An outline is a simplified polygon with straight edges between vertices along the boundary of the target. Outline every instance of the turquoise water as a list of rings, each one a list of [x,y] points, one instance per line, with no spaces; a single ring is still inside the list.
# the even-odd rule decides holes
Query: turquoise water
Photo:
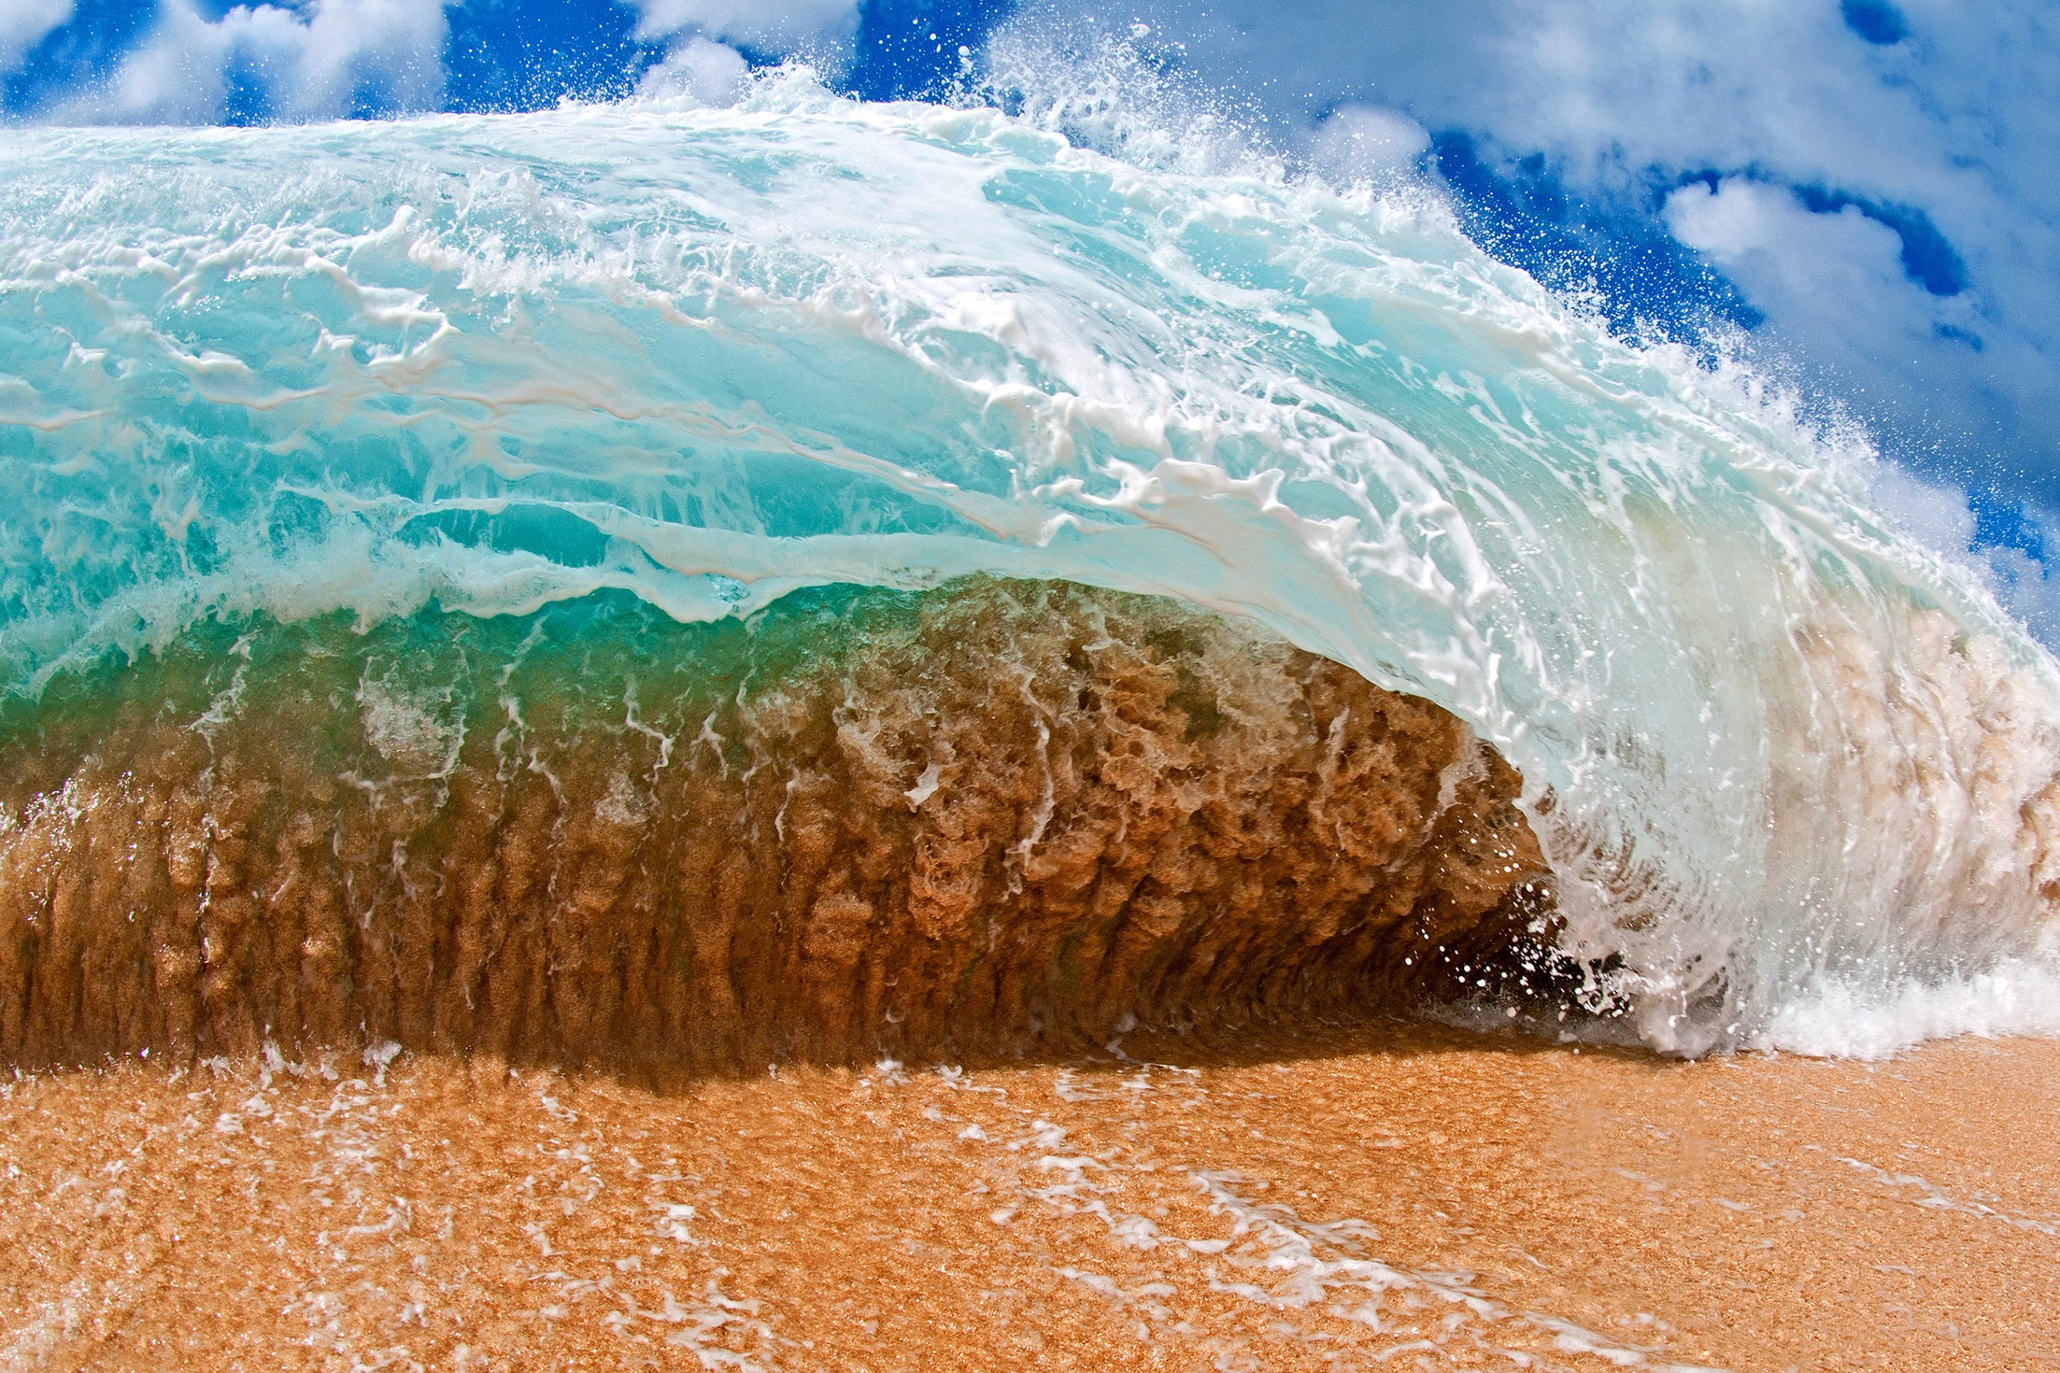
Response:
[[[977,570],[1165,594],[1267,623],[1298,644],[1458,712],[1525,773],[1527,809],[1558,875],[1566,951],[1598,968],[1590,992],[1657,1048],[1691,1052],[1731,1043],[1870,1053],[1934,1033],[2060,1027],[2051,902],[2060,882],[2060,673],[1972,576],[1898,532],[1870,499],[1874,462],[1858,439],[1812,432],[1751,373],[1631,345],[1468,244],[1434,201],[1292,180],[1257,160],[1208,171],[1126,164],[994,111],[853,104],[787,75],[729,111],[660,104],[264,130],[18,130],[0,164],[0,683],[29,700],[65,668],[164,643],[207,616],[502,615],[623,590],[686,622],[746,616],[797,588],[841,584],[919,588]]]

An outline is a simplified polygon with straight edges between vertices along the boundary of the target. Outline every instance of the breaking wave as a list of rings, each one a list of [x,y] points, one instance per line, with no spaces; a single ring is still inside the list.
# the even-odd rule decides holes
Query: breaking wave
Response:
[[[1514,876],[1467,908],[1506,952],[1514,930],[1550,942],[1476,998],[1559,999],[1593,1030],[1693,1054],[1730,1044],[1868,1053],[1912,1036],[2009,1027],[1952,989],[2008,983],[2034,1029],[2052,1021],[2055,894],[2060,894],[2060,675],[1971,575],[1901,534],[1869,497],[1874,461],[1861,443],[1803,424],[1752,372],[1636,345],[1476,250],[1432,197],[1405,188],[1337,188],[1258,158],[1098,152],[1056,132],[1079,108],[1029,101],[1024,113],[834,99],[802,73],[762,78],[740,105],[708,110],[686,101],[266,130],[16,130],[0,207],[0,671],[16,762],[9,842],[57,884],[78,797],[131,807],[122,823],[222,845],[231,820],[175,808],[228,783],[209,770],[211,740],[272,741],[241,757],[290,759],[314,779],[325,729],[439,782],[407,806],[510,780],[482,634],[506,652],[584,606],[533,691],[605,702],[565,738],[607,726],[579,790],[522,783],[555,817],[732,806],[745,826],[722,843],[790,842],[744,793],[652,789],[660,736],[686,760],[696,720],[638,731],[658,676],[674,682],[668,710],[704,691],[689,630],[818,627],[826,662],[853,633],[846,605],[811,619],[796,594],[1044,606],[984,643],[1007,690],[963,691],[982,671],[956,646],[869,660],[906,673],[846,697],[805,672],[766,687],[801,713],[779,729],[842,731],[886,701],[915,716],[976,708],[1020,764],[1107,706],[1079,700],[1100,660],[1081,608],[1178,602],[1185,610],[1127,610],[1136,633],[1116,637],[1179,679],[1272,662],[1280,778],[1313,777],[1334,719],[1282,684],[1349,667],[1360,690],[1447,742],[1397,767],[1382,814],[1477,752]],[[1413,878],[1336,833],[1324,852],[1306,797],[1252,814],[1290,817],[1296,883],[1359,893],[1331,912],[1346,927],[1436,894],[1434,843]],[[866,940],[909,938],[915,908],[840,887],[839,1045],[879,1033],[893,1000],[863,991]],[[292,646],[317,666],[248,675],[220,655],[188,715],[141,711],[116,757],[78,731],[193,656]],[[1256,853],[1168,905],[1105,911],[1143,927],[1199,916],[1279,938],[1310,906],[1226,903],[1231,890],[1282,891]],[[976,905],[991,916],[1022,896],[1031,850],[1011,859],[1031,825],[1087,826],[1039,787],[980,832]],[[1209,1002],[1200,979],[1156,1003],[1143,962],[1100,1000],[1045,991],[981,1003],[1018,1030],[1062,1002],[1082,1025]],[[922,751],[980,727],[935,718],[857,786],[884,817],[922,790]],[[1360,959],[1279,962],[1376,1000],[1399,985],[1388,945]],[[255,860],[197,858],[176,917],[197,930]],[[346,788],[305,849],[386,833],[382,805]],[[211,951],[139,936],[120,958],[158,960],[204,1000]],[[1268,753],[1248,740],[1194,785],[1218,797],[1261,786]],[[7,879],[19,967],[57,888]],[[408,909],[408,855],[362,859],[388,893],[349,928]],[[1190,616],[1193,640],[1266,646],[1150,649],[1151,615]],[[456,972],[425,994],[422,1035],[475,985]],[[1848,1043],[1822,1007],[1880,1008]],[[587,898],[549,883],[516,923]],[[816,1034],[768,1012],[766,1053]],[[634,856],[609,860],[691,884],[703,872]],[[372,1012],[324,1010],[308,1031],[345,1032]],[[773,944],[814,967],[803,920]],[[301,798],[234,801],[280,823]],[[937,1025],[971,1023],[938,991]],[[1151,736],[1187,741],[1192,711]]]

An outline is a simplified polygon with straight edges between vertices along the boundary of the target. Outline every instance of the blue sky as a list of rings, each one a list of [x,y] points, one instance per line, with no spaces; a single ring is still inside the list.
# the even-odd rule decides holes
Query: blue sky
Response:
[[[1882,488],[1936,543],[1975,550],[2004,594],[2052,641],[2060,629],[2060,496],[2060,134],[2060,10],[2022,0],[1594,0],[1575,6],[1540,0],[1134,0],[1120,11],[1070,0],[1039,0],[1034,12],[997,0],[320,0],[234,6],[219,0],[0,0],[0,108],[21,120],[232,123],[385,116],[416,109],[532,109],[566,97],[617,98],[660,83],[720,100],[746,66],[799,57],[864,98],[934,95],[1001,36],[1116,34],[1155,66],[1232,107],[1289,156],[1338,176],[1410,174],[1442,186],[1477,242],[1556,286],[1590,295],[1623,329],[1690,340],[1731,339],[1804,388],[1822,410],[1858,418],[1911,478]]]

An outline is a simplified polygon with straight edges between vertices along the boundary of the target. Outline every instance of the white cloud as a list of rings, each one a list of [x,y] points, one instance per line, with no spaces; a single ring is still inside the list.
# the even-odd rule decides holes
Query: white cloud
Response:
[[[2024,621],[2036,636],[2048,644],[2060,643],[2060,576],[2050,567],[2057,552],[2050,531],[2060,526],[2051,512],[2027,506],[2028,528],[2037,531],[2038,557],[2014,546],[1977,544],[1977,522],[1966,490],[1953,485],[1926,481],[1895,465],[1884,463],[1877,466],[1871,486],[1875,502],[1908,534],[1979,576],[2006,609]]]
[[[1318,170],[1338,182],[1379,181],[1407,173],[1429,146],[1430,138],[1420,123],[1400,111],[1363,104],[1349,104],[1334,110],[1303,142],[1303,153]]]
[[[70,21],[75,9],[75,0],[5,0],[0,5],[0,77],[19,69],[26,56],[48,33]]]
[[[429,0],[313,0],[294,6],[238,6],[214,21],[204,18],[189,0],[163,0],[155,29],[121,64],[108,84],[59,110],[59,119],[135,123],[208,123],[224,117],[233,73],[245,74],[263,89],[274,118],[314,119],[347,115],[362,92],[384,107],[427,110],[442,103],[444,76],[440,61],[447,27],[442,3]]]
[[[1874,401],[1872,409],[1900,412],[1913,403],[1926,405],[1931,424],[1961,431],[1980,426],[1984,357],[1946,330],[1969,336],[1984,328],[1976,299],[1934,295],[1908,276],[1901,261],[1902,241],[1895,231],[1849,206],[1832,213],[1812,213],[1789,188],[1729,177],[1714,191],[1700,182],[1677,189],[1665,200],[1661,216],[1675,237],[1724,271],[1767,316],[1774,336]]]
[[[167,3],[156,27],[144,44],[125,58],[107,87],[74,100],[60,111],[60,119],[146,123],[202,123],[220,119],[225,104],[227,85],[226,68],[234,46],[226,24],[210,24],[187,4]]]
[[[639,82],[638,95],[649,97],[689,96],[705,106],[726,106],[735,102],[743,91],[749,70],[745,59],[731,47],[696,36],[673,46],[662,61],[648,70]]]
[[[858,0],[787,0],[783,3],[769,3],[765,0],[620,0],[641,12],[635,33],[640,40],[650,42],[690,33],[739,44],[779,57],[793,54],[812,44],[826,43],[839,48],[847,46],[857,27]]]
[[[442,51],[446,35],[444,5],[436,0],[319,0],[312,8],[301,40],[281,47],[281,55],[290,58],[275,89],[283,96],[285,112],[301,117],[347,110],[358,82],[370,78],[380,82],[384,98],[404,108],[422,109],[440,106],[444,91]]]
[[[2050,540],[2042,540],[2042,562],[2013,547],[1996,547],[1979,550],[2000,601],[2027,624],[2034,634],[2050,645],[2060,641],[2060,576],[2056,576],[2050,565],[2053,555]]]
[[[1883,463],[1876,468],[1871,488],[1876,504],[1896,520],[1904,532],[1951,559],[1964,561],[1976,535],[1976,519],[1963,489],[1925,481],[1896,466]]]

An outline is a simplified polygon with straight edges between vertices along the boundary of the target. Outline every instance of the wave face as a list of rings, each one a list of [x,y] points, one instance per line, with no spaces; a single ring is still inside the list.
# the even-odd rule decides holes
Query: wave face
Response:
[[[24,701],[117,655],[165,650],[205,623],[420,620],[532,616],[551,604],[626,593],[686,625],[746,618],[806,587],[928,588],[979,572],[1162,596],[1266,626],[1293,644],[1454,713],[1523,775],[1522,809],[1554,876],[1560,951],[1590,968],[1581,1003],[1673,1052],[1774,1041],[1812,1005],[1871,1004],[2015,971],[2050,989],[2060,868],[2060,674],[1971,577],[1898,534],[1872,507],[1865,451],[1809,433],[1750,377],[1628,344],[1470,246],[1435,205],[1284,178],[1265,167],[1133,166],[994,111],[852,104],[787,77],[726,112],[657,104],[270,130],[17,131],[0,218],[0,675]]]

